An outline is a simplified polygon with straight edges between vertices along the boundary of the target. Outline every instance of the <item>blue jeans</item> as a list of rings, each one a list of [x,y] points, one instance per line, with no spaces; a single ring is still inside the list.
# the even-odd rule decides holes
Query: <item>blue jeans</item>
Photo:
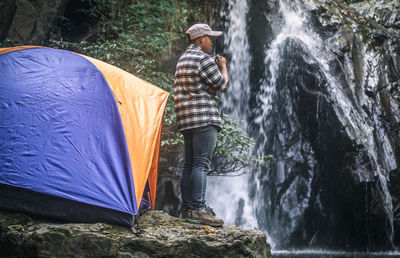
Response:
[[[215,147],[218,130],[216,126],[209,125],[209,126],[191,129],[182,131],[184,138],[184,163],[183,172],[180,181],[181,191],[184,209],[188,210],[190,209],[199,210],[205,208],[205,197],[207,178],[207,172],[210,168],[212,154]]]

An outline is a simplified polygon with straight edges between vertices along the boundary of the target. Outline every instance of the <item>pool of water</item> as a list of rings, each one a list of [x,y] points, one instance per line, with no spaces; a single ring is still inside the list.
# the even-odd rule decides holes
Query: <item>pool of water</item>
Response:
[[[280,250],[276,251],[272,251],[272,257],[275,258],[354,258],[381,258],[386,257],[390,258],[395,257],[400,257],[400,252],[351,252],[337,251],[315,250],[301,250],[295,251]]]

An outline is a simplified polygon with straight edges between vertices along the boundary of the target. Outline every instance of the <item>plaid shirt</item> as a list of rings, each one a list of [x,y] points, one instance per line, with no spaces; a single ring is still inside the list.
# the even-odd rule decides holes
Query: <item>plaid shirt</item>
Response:
[[[176,69],[174,85],[175,85],[174,91],[175,109],[179,131],[211,125],[221,128],[222,123],[217,104],[212,94],[207,92],[210,87],[216,91],[223,91],[227,86],[227,80],[221,73],[219,68],[214,59],[202,51],[200,47],[192,43],[180,58],[177,64]]]

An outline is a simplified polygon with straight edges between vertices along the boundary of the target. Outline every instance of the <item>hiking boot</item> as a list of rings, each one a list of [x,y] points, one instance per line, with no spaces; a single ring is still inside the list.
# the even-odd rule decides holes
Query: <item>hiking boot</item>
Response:
[[[205,205],[205,210],[213,216],[217,216],[216,215],[214,211],[211,207],[206,204]]]
[[[188,210],[184,209],[182,213],[182,219],[187,220],[188,220],[188,219],[190,215],[192,210]]]
[[[195,224],[201,224],[217,227],[223,226],[224,222],[222,219],[216,217],[206,210],[206,208],[201,209],[203,210],[192,210],[189,214],[188,221]]]

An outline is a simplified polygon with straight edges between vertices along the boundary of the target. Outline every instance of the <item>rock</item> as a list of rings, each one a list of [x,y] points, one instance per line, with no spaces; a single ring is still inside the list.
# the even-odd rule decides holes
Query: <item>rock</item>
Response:
[[[17,9],[11,26],[8,33],[8,40],[15,41],[24,42],[30,39],[34,29],[35,22],[37,15],[37,11],[29,1],[25,0],[20,0],[22,1],[18,1]]]
[[[2,17],[0,20],[0,41],[4,40],[5,36],[6,38],[11,23],[16,9],[16,4],[14,0],[6,0],[0,2],[0,17]]]
[[[11,22],[7,35],[5,36],[8,40],[23,43],[41,44],[49,35],[49,33],[58,20],[60,16],[64,11],[67,1],[68,0],[58,0],[54,1],[44,0],[39,1],[19,0],[16,3],[16,9]],[[7,4],[8,8],[12,8],[12,4]]]
[[[180,193],[180,177],[171,173],[172,174],[168,174],[164,172],[160,174],[161,170],[159,173],[159,178],[157,186],[157,192],[156,209],[161,210],[173,216],[179,217],[181,215],[180,212],[182,209],[182,203]]]
[[[271,257],[265,234],[261,231],[246,229],[234,226],[225,225],[221,228],[208,227],[201,225],[190,224],[160,211],[150,211],[146,213],[139,219],[142,232],[140,236],[134,235],[132,231],[128,228],[101,223],[91,224],[63,223],[52,222],[34,219],[26,215],[0,211],[0,256],[37,257]]]
[[[361,14],[368,19],[372,19],[377,22],[386,27],[388,27],[400,29],[400,1],[375,0],[365,1],[358,3],[351,4],[350,6],[355,9]]]
[[[364,15],[342,0],[270,1],[282,5],[278,9],[272,3],[265,6],[266,0],[250,1],[247,27],[251,59],[250,84],[251,91],[248,103],[249,113],[246,117],[249,135],[257,142],[257,153],[271,154],[278,159],[256,174],[249,181],[250,196],[254,203],[259,228],[268,233],[278,249],[293,248],[323,248],[356,251],[396,250],[400,241],[399,199],[396,186],[400,185],[400,179],[388,175],[400,167],[400,113],[397,89],[400,81],[399,56],[400,34],[387,26],[397,26],[393,18],[386,18],[379,21]],[[399,1],[380,1],[381,6],[374,5],[377,9],[393,5],[397,6]],[[264,7],[262,14],[265,21],[253,23],[258,14],[259,4]],[[265,39],[260,36],[252,38],[253,30],[268,32]]]
[[[157,186],[157,190],[156,209],[167,213],[171,215],[176,217],[180,217],[183,203],[182,202],[180,191],[180,177],[182,172],[179,164],[183,164],[183,151],[181,147],[169,147],[163,146],[160,154],[159,167],[159,173]]]

